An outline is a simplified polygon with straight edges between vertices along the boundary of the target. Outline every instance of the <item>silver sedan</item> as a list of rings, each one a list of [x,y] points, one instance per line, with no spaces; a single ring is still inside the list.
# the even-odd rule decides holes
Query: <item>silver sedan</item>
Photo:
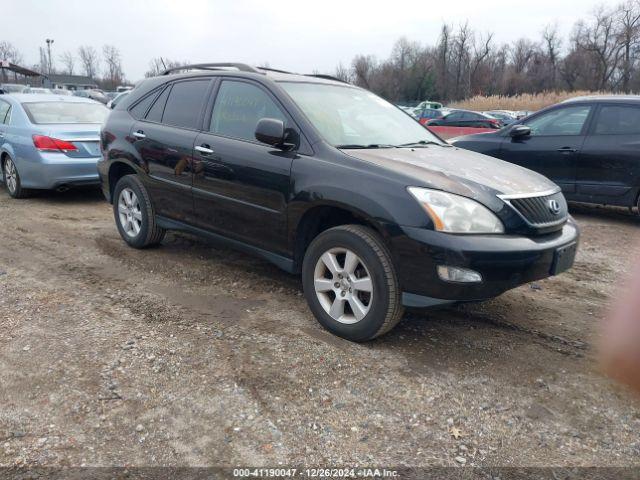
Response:
[[[6,188],[13,198],[26,197],[31,189],[64,189],[78,185],[99,184],[96,164],[101,154],[99,145],[100,127],[109,111],[105,106],[95,101],[78,97],[55,95],[6,94],[0,96],[0,163]]]

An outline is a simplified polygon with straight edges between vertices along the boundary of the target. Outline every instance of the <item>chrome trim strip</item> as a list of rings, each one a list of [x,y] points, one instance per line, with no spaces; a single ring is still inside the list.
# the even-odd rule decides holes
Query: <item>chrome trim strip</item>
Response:
[[[93,137],[95,138],[62,138],[62,140],[69,142],[99,142],[101,138],[97,138]]]
[[[504,200],[516,199],[531,198],[549,196],[561,192],[561,187],[556,187],[555,189],[539,192],[534,193],[518,194],[506,194],[508,195],[500,194],[495,195]]]

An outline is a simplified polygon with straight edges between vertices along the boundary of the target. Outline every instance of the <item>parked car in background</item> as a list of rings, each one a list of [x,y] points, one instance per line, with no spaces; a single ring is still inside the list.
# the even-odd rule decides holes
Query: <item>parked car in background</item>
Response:
[[[98,184],[96,164],[100,155],[99,140],[100,127],[109,110],[92,100],[69,96],[21,94],[0,95],[0,159],[5,186],[12,197],[19,198],[26,197],[31,189],[64,189],[77,185]]]
[[[115,108],[119,102],[123,99],[129,94],[131,90],[124,90],[126,91],[120,92],[112,99],[108,102],[106,106],[111,109]]]
[[[91,89],[84,90],[76,90],[73,94],[78,97],[87,98],[97,101],[106,105],[108,103],[109,99],[104,93],[99,90]]]
[[[73,92],[70,90],[61,88],[57,88],[52,90],[52,93],[56,95],[60,95],[69,96],[73,95]]]
[[[521,111],[515,112],[515,115],[518,121],[529,116],[536,112],[533,111],[525,110]]]
[[[435,119],[439,119],[443,117],[441,110],[428,108],[425,108],[420,110],[416,109],[415,108],[414,115],[420,123],[424,125],[428,122]]]
[[[47,88],[32,87],[28,87],[21,92],[22,93],[35,94],[51,94],[53,93],[51,89]]]
[[[517,121],[517,117],[513,112],[497,110],[488,111],[481,112],[499,120],[503,126],[509,125]]]
[[[28,87],[24,85],[19,84],[3,83],[4,84],[0,84],[0,91],[3,93],[20,93],[24,91]]]
[[[460,137],[451,141],[455,146],[490,155],[541,173],[560,185],[567,199],[580,202],[631,207],[640,207],[640,96],[592,96],[572,99],[538,112],[515,124],[493,133]]]
[[[113,205],[114,221],[123,240],[132,247],[143,248],[160,243],[167,229],[186,230],[263,257],[289,272],[300,274],[308,306],[322,325],[335,334],[354,341],[367,341],[387,332],[400,320],[404,306],[420,307],[490,298],[521,284],[560,273],[572,266],[579,235],[559,188],[543,176],[517,166],[449,146],[391,104],[366,90],[335,80],[225,63],[192,66],[197,72],[169,74],[144,80],[110,113],[101,134],[103,157],[98,164],[104,195]],[[558,205],[558,211],[527,211],[528,206]]]
[[[483,113],[466,110],[456,110],[443,117],[428,121],[425,125],[440,136],[445,139],[471,133],[483,132],[496,130],[502,127],[501,121]]]
[[[427,108],[432,109],[440,109],[443,107],[442,103],[428,100],[426,100],[421,102],[414,108],[422,110],[423,109]]]

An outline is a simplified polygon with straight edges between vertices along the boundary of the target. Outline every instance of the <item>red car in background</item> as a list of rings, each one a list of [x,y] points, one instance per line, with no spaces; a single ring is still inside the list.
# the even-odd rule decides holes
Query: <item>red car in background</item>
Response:
[[[502,121],[486,114],[482,113],[465,110],[456,110],[441,118],[436,118],[425,123],[426,127],[444,139],[476,133],[494,131],[503,127]]]
[[[437,119],[443,118],[443,112],[437,109],[427,108],[421,109],[423,110],[414,111],[414,114],[420,123],[423,125],[427,124],[429,121]]]

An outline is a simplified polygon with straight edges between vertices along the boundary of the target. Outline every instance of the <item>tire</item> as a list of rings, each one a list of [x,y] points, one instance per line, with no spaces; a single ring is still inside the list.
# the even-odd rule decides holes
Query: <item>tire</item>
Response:
[[[391,256],[381,237],[372,229],[359,225],[344,225],[324,231],[313,240],[305,253],[302,270],[304,294],[311,310],[322,326],[336,335],[354,342],[363,342],[373,339],[390,331],[401,319],[403,312],[400,288]]]
[[[119,232],[124,241],[132,247],[140,249],[158,245],[164,237],[166,231],[157,226],[154,209],[148,193],[142,183],[136,175],[125,175],[118,181],[114,190],[113,203],[114,218]]]
[[[17,199],[25,198],[30,194],[29,190],[22,188],[20,176],[13,160],[10,156],[7,155],[2,166],[4,184],[10,196]]]
[[[638,196],[636,208],[637,208],[637,213],[639,217],[640,215],[640,193]]]

